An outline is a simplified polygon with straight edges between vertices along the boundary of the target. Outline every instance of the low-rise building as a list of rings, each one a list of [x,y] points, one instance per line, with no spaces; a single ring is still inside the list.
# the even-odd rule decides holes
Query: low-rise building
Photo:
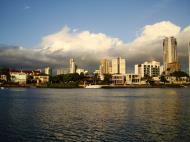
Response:
[[[136,74],[126,74],[126,80],[125,84],[141,84],[141,76]]]
[[[36,83],[39,84],[45,84],[49,82],[49,75],[44,74],[40,74],[32,77],[34,78],[32,79],[36,80]]]
[[[190,81],[189,77],[183,76],[185,77],[181,77],[169,76],[164,77],[166,78],[166,79],[169,83],[170,84],[189,84],[190,82]]]
[[[125,81],[125,75],[119,74],[113,74],[112,77],[112,83],[115,85],[124,85]]]
[[[19,83],[21,85],[22,84],[26,84],[27,78],[27,74],[21,71],[11,71],[10,73],[10,77],[11,81],[15,83]]]

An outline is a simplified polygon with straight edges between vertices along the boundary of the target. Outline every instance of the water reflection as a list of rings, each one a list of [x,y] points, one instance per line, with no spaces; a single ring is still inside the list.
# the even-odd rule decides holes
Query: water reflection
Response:
[[[17,91],[11,90],[4,92],[0,91],[0,106],[1,116],[4,115],[0,119],[0,135],[9,140],[24,141],[64,141],[127,141],[188,141],[190,138],[190,97],[188,94],[189,90],[185,89],[110,89],[106,90],[100,89],[96,90],[72,89],[28,89],[23,91]]]

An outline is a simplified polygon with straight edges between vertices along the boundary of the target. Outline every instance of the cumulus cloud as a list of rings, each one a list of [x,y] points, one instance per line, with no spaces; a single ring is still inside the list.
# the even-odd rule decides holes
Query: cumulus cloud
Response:
[[[146,60],[156,59],[157,60],[162,61],[162,41],[164,37],[169,36],[173,36],[177,38],[180,58],[184,62],[187,57],[186,52],[186,46],[189,40],[190,34],[190,25],[181,30],[181,27],[174,24],[169,21],[163,21],[151,25],[147,25],[138,31],[139,35],[130,43],[125,43],[120,39],[109,36],[103,33],[93,33],[89,31],[81,31],[77,29],[71,29],[66,26],[58,32],[43,37],[41,42],[37,48],[7,48],[1,48],[0,59],[10,64],[14,64],[14,63],[32,66],[46,65],[57,66],[68,66],[68,61],[71,57],[75,58],[80,67],[85,67],[97,67],[101,58],[106,58],[110,59],[117,56],[121,56],[127,58],[127,67],[132,69],[134,64],[143,62]]]

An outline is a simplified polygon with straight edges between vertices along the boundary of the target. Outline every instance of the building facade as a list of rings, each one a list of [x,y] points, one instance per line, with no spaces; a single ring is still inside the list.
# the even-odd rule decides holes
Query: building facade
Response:
[[[100,68],[99,66],[100,74],[104,75],[102,74],[109,74],[110,72],[109,73],[110,68],[108,67],[110,67],[109,60],[105,59],[102,59],[100,62]]]
[[[46,67],[44,70],[44,72],[46,75],[50,75],[51,77],[52,73],[52,69],[50,67]]]
[[[179,60],[178,62],[177,47],[177,42],[176,38],[172,37],[166,37],[163,41],[163,59],[164,71],[166,75],[167,75],[175,71],[179,71],[181,69],[176,67],[180,67]],[[173,64],[172,66],[168,64]],[[172,68],[173,67],[175,68]]]
[[[21,71],[11,71],[10,74],[10,78],[12,82],[20,84],[20,85],[25,84],[26,84],[27,78],[27,74]]]
[[[126,60],[123,58],[120,57],[112,59],[112,74],[126,74]]]
[[[77,67],[75,62],[73,58],[71,58],[70,61],[70,73],[76,73],[76,71]]]
[[[112,83],[115,85],[124,85],[125,81],[125,75],[119,74],[113,74],[112,77]]]
[[[140,75],[141,77],[145,77],[146,75],[154,77],[152,76],[159,76],[160,74],[160,62],[155,61],[151,61],[149,62],[145,62],[142,64],[136,64],[135,67],[135,73],[136,75]]]

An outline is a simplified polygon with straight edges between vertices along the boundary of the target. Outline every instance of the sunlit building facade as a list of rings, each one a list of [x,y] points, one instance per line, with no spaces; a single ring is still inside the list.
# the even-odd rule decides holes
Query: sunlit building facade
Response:
[[[112,74],[126,74],[126,59],[119,57],[117,58],[112,59]]]
[[[163,41],[163,57],[164,71],[166,75],[168,75],[173,72],[175,71],[179,71],[180,69],[180,65],[178,61],[177,48],[177,42],[176,38],[172,37],[166,37]]]
[[[159,76],[160,74],[160,62],[154,61],[147,62],[149,61],[145,62],[142,64],[136,64],[135,67],[135,73],[136,75],[140,75],[141,77],[145,77],[146,75],[149,76],[153,76],[151,77],[155,76]]]
[[[100,74],[104,75],[102,74],[109,74],[110,72],[109,71],[110,63],[109,65],[109,60],[107,59],[102,59],[100,62],[100,68],[99,66]]]
[[[77,67],[75,62],[73,58],[71,58],[70,61],[70,73],[76,73],[76,71]]]
[[[50,67],[46,67],[44,70],[44,73],[47,75],[52,75],[52,69]]]

